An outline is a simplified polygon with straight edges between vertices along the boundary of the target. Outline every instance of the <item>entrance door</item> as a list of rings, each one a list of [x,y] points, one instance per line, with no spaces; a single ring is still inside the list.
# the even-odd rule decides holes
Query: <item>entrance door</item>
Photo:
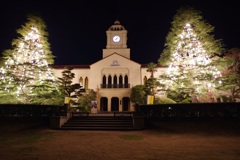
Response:
[[[124,111],[129,111],[130,99],[127,97],[123,97],[122,101],[123,103],[122,102],[123,110]]]
[[[107,97],[101,97],[100,102],[100,111],[107,111],[108,105],[108,101]]]
[[[111,111],[119,111],[119,98],[115,97],[112,97],[111,102]]]

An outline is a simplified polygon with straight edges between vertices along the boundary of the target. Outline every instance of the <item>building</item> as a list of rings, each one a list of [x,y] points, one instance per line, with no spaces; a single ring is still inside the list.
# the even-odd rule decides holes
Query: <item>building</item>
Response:
[[[80,83],[86,90],[91,89],[95,90],[97,93],[97,111],[134,111],[134,104],[131,103],[130,99],[131,89],[132,87],[140,84],[144,84],[144,80],[150,77],[150,73],[146,71],[147,69],[146,65],[142,65],[130,59],[130,48],[127,47],[127,31],[124,26],[123,27],[117,19],[111,27],[106,31],[107,41],[106,48],[102,52],[102,59],[90,65],[75,65],[71,67],[75,68],[71,71],[76,75],[73,83]],[[55,75],[58,77],[62,76],[62,71],[64,70],[64,66],[59,66],[55,65],[54,68]],[[159,70],[156,76],[160,74]]]
[[[140,64],[131,60],[131,55],[130,48],[127,47],[127,31],[124,26],[123,27],[117,19],[112,26],[110,26],[106,32],[107,39],[106,46],[102,51],[102,59],[90,65],[71,65],[74,69],[71,71],[75,74],[75,78],[72,83],[80,83],[85,90],[92,89],[97,92],[97,99],[93,101],[97,102],[97,112],[124,111],[134,111],[134,104],[130,102],[131,88],[137,85],[143,84],[150,76],[150,72],[147,72],[147,68],[146,64]],[[232,94],[228,91],[219,91],[218,99],[215,94],[214,97],[206,98],[193,96],[192,102],[196,103],[207,102],[224,102],[228,100],[223,100],[221,96],[230,98]],[[55,65],[54,70],[56,76],[61,77],[65,66],[61,66]],[[165,67],[157,66],[157,70],[154,74],[155,77],[158,77],[166,71]],[[160,91],[156,95],[165,97],[166,92]]]

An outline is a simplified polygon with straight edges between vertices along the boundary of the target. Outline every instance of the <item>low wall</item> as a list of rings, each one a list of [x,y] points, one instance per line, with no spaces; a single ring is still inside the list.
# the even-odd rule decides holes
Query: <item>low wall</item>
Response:
[[[145,118],[143,113],[139,112],[134,112],[133,115],[133,125],[135,130],[141,130],[145,128]]]
[[[61,128],[61,126],[69,120],[70,117],[71,119],[71,113],[67,113],[67,115],[65,116],[54,116],[50,118],[50,128],[53,129],[57,129]]]
[[[147,119],[203,119],[220,118],[224,119],[228,118],[236,119],[240,119],[240,103],[192,103],[188,104],[168,104],[148,105],[141,105],[137,106],[136,110],[143,113],[146,120]]]

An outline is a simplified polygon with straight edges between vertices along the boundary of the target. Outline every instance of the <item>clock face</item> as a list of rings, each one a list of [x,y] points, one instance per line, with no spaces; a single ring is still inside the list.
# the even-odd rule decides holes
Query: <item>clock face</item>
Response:
[[[118,36],[114,36],[113,38],[113,42],[119,42],[120,41],[120,37]]]

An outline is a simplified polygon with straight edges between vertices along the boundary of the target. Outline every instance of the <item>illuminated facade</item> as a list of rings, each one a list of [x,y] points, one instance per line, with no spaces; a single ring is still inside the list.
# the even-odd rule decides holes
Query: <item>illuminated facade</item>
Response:
[[[134,111],[134,105],[130,101],[131,87],[141,84],[144,84],[144,80],[150,77],[150,73],[146,71],[147,69],[145,64],[145,66],[131,60],[130,57],[130,50],[127,46],[127,30],[121,25],[119,21],[115,21],[113,25],[106,31],[107,40],[107,44],[105,49],[103,49],[102,55],[102,59],[90,65],[75,65],[71,67],[75,68],[71,71],[76,75],[73,83],[80,83],[86,90],[91,89],[95,90],[97,93],[97,112],[112,111]],[[57,77],[61,77],[64,66],[54,66],[54,72]],[[155,75],[158,76],[162,71],[158,71]]]
[[[130,58],[130,48],[127,47],[127,30],[121,25],[119,21],[115,21],[113,25],[106,31],[107,41],[106,47],[102,52],[102,59],[90,65],[71,65],[74,69],[71,71],[75,74],[75,78],[72,83],[80,83],[86,90],[91,89],[97,92],[97,112],[124,111],[134,111],[134,104],[130,102],[131,88],[137,85],[143,84],[150,76],[150,72],[147,72],[147,66],[133,61]],[[169,71],[167,67],[157,67],[157,72],[154,73],[154,77],[159,77],[163,74]],[[54,66],[54,72],[57,77],[61,77],[65,66]],[[160,91],[154,96],[165,97],[166,93],[164,91]],[[211,102],[222,101],[224,100],[220,99],[218,101],[214,95],[213,98],[209,99]],[[219,92],[221,95],[230,96],[230,92]],[[195,102],[195,101],[196,98],[191,101]],[[197,102],[201,102],[200,98]]]

